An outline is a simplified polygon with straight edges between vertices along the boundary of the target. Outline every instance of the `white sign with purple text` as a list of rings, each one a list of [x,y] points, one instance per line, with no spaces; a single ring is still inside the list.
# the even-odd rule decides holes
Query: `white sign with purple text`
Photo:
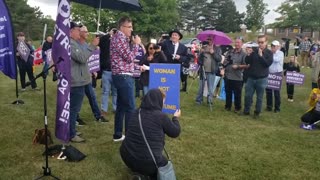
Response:
[[[286,83],[299,85],[303,85],[304,83],[305,75],[294,71],[287,71],[286,76]]]
[[[91,53],[93,54],[89,57],[88,62],[89,72],[91,73],[98,72],[100,69],[100,50],[95,50]]]

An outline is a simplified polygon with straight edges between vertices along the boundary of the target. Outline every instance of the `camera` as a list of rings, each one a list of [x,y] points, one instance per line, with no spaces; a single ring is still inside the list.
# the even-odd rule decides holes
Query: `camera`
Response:
[[[231,57],[231,53],[230,50],[227,54],[227,56],[226,56],[224,61],[223,64],[220,65],[224,68],[226,68],[228,66],[233,64],[232,55]]]
[[[113,28],[115,29],[112,29],[113,34],[115,34],[117,31],[117,29]]]
[[[160,49],[160,46],[156,44],[152,47],[156,50]]]

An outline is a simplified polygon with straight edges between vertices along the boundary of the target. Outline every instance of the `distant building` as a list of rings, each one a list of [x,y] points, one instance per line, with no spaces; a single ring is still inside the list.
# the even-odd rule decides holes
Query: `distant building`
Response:
[[[275,37],[282,38],[286,38],[295,39],[297,35],[302,36],[307,36],[312,39],[314,40],[319,38],[320,36],[319,31],[313,31],[310,29],[303,29],[303,31],[301,31],[301,28],[297,27],[292,27],[290,28],[274,28],[272,31],[268,29],[267,32],[267,34],[271,34],[275,36]]]

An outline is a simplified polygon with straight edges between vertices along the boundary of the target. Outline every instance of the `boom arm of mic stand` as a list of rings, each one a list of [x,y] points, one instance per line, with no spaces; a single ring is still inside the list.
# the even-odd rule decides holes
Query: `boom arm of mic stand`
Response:
[[[54,67],[61,62],[65,60],[61,57],[59,57],[59,60],[54,64],[53,64],[46,69],[43,69],[41,73],[40,71],[39,75],[38,73],[35,78],[27,82],[26,83],[25,85],[26,87],[31,85],[32,82],[37,81],[35,80],[41,77],[44,77],[45,78],[48,71]]]

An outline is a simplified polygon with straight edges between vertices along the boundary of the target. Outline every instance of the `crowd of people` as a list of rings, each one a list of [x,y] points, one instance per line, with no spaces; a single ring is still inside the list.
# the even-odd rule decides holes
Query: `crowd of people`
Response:
[[[181,64],[181,92],[186,92],[190,63],[194,57],[185,45],[180,42],[184,35],[178,30],[173,30],[169,33],[167,38],[159,42],[150,42],[145,47],[138,35],[132,36],[133,26],[130,17],[121,17],[118,22],[117,27],[110,30],[107,34],[100,37],[94,37],[91,43],[87,43],[89,33],[87,27],[73,22],[70,23],[71,71],[70,111],[70,142],[85,142],[81,132],[76,131],[76,125],[86,125],[79,115],[84,96],[88,98],[95,120],[100,123],[108,123],[110,116],[109,107],[109,97],[111,93],[112,107],[111,112],[115,113],[113,142],[123,141],[120,151],[121,156],[126,165],[134,171],[148,176],[155,177],[157,172],[156,166],[152,166],[154,162],[147,150],[145,142],[140,133],[142,127],[154,153],[157,166],[165,166],[168,161],[162,154],[164,146],[164,135],[175,137],[179,136],[181,130],[178,119],[181,115],[181,111],[177,110],[171,119],[165,114],[161,112],[166,96],[161,90],[149,88],[150,75],[148,67],[153,63],[162,63]],[[222,47],[214,42],[214,36],[209,36],[199,49],[192,52],[197,52],[197,57],[199,84],[195,100],[196,105],[202,105],[205,83],[208,87],[207,102],[210,106],[214,106],[214,91],[216,87],[216,78],[224,79],[226,96],[225,111],[231,111],[234,100],[234,112],[244,116],[250,116],[254,93],[256,96],[256,102],[253,114],[253,118],[259,118],[262,111],[264,92],[266,92],[266,111],[273,111],[279,114],[281,102],[280,91],[267,88],[269,73],[280,73],[286,76],[286,72],[291,71],[300,72],[300,67],[296,55],[290,55],[289,60],[285,61],[288,52],[281,52],[282,44],[276,40],[272,41],[270,50],[268,46],[268,37],[260,34],[257,38],[258,48],[250,43],[243,47],[244,41],[243,37],[234,38],[234,48],[224,51]],[[306,59],[310,58],[313,70],[312,85],[313,90],[310,96],[311,110],[301,118],[303,122],[315,122],[319,116],[320,108],[318,83],[320,68],[320,39],[312,46],[307,37],[300,41],[301,63],[301,69],[308,65]],[[24,35],[21,31],[17,37],[18,41],[17,50],[18,63],[22,90],[26,90],[25,75],[27,73],[30,80],[34,78],[32,67],[32,47],[25,42]],[[90,73],[87,60],[95,49],[100,49],[100,73]],[[99,107],[95,91],[97,78],[101,78],[102,89],[101,106]],[[286,83],[288,102],[293,102],[294,92],[294,84]],[[43,46],[43,59],[47,58],[45,51],[52,47],[52,37],[48,36]],[[135,97],[140,97],[140,89],[143,93],[141,106],[136,110]],[[27,57],[20,55],[19,46],[26,49]],[[243,85],[245,90],[244,95],[244,103],[241,102]],[[36,82],[32,81],[31,85],[33,89],[37,88]],[[48,68],[49,64],[45,63],[44,69]],[[171,82],[179,86],[180,82]],[[142,125],[138,123],[142,120]]]

